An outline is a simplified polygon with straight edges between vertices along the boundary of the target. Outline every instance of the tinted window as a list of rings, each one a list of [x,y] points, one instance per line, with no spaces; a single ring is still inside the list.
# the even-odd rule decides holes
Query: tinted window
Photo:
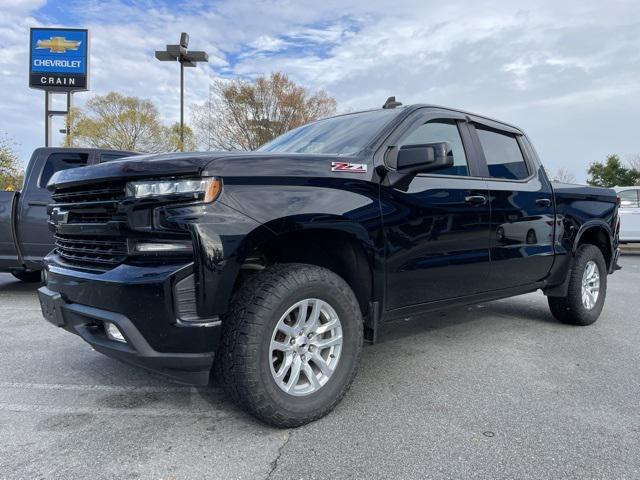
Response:
[[[299,153],[334,154],[340,154],[345,155],[357,153],[373,140],[383,127],[395,117],[402,109],[379,110],[345,115],[331,118],[308,124],[290,131],[276,138],[258,149],[263,152]]]
[[[100,157],[100,163],[107,162],[130,156],[130,154],[118,153],[111,153],[107,154],[101,154]]]
[[[494,178],[499,178],[516,180],[528,177],[528,170],[526,164],[515,135],[504,132],[500,132],[476,127],[480,142],[483,149],[489,171],[489,175]]]
[[[618,196],[621,200],[621,208],[639,208],[638,190],[625,190],[618,192]]]
[[[454,175],[467,176],[469,175],[467,159],[458,127],[454,121],[444,120],[438,120],[423,124],[408,133],[400,143],[400,146],[409,145],[417,145],[431,143],[448,142],[451,148],[453,154],[454,162],[453,166],[437,170],[429,173],[444,175]]]
[[[84,166],[88,163],[88,154],[84,153],[53,153],[48,158],[42,171],[38,185],[43,188],[45,187],[53,174],[59,171]]]

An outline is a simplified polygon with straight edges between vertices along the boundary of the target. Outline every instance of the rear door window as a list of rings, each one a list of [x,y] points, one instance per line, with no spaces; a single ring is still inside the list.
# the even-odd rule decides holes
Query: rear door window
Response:
[[[40,176],[38,184],[39,188],[45,188],[52,175],[59,171],[77,167],[86,166],[89,159],[89,153],[52,153],[47,159]]]
[[[640,208],[640,203],[638,195],[640,191],[632,189],[629,190],[624,190],[619,192],[618,195],[621,201],[620,205],[622,209],[623,208]]]
[[[526,162],[516,137],[514,134],[484,128],[480,126],[476,126],[476,130],[484,153],[490,177],[499,179],[520,180],[527,178],[529,174]]]

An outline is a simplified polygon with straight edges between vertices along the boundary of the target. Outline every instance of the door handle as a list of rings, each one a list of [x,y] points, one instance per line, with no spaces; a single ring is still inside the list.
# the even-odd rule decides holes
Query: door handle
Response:
[[[552,201],[550,199],[546,198],[540,198],[536,200],[536,204],[541,207],[549,207],[552,205]]]
[[[44,201],[28,201],[28,206],[45,206],[45,208],[48,204],[48,202]]]
[[[469,196],[465,196],[465,202],[472,205],[477,206],[483,205],[487,203],[487,197],[483,195],[473,195]]]

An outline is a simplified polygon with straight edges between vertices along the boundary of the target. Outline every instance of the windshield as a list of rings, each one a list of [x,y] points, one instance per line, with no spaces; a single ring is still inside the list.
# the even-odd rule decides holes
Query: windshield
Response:
[[[259,148],[257,151],[283,153],[306,153],[348,155],[356,153],[363,149],[385,125],[399,113],[399,109],[383,109],[379,110],[344,115],[326,119],[302,126],[286,133]]]

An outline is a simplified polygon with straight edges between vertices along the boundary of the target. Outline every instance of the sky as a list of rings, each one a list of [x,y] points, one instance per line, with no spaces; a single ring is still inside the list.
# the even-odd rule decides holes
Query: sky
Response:
[[[28,88],[28,56],[30,26],[89,28],[91,39],[90,91],[74,94],[74,104],[81,107],[92,95],[115,91],[152,100],[159,108],[164,121],[171,124],[179,119],[179,66],[155,60],[154,51],[177,42],[182,31],[190,33],[190,49],[208,51],[210,63],[186,70],[186,106],[206,100],[210,81],[216,78],[250,78],[280,70],[295,81],[311,90],[324,89],[337,100],[339,112],[381,106],[388,96],[395,95],[403,104],[424,103],[460,108],[516,124],[527,132],[550,173],[564,167],[583,182],[589,163],[616,152],[623,158],[640,152],[640,137],[637,117],[640,112],[640,0],[496,0],[492,1],[370,0],[265,0],[176,1],[90,0],[0,0],[0,130],[14,139],[21,157],[27,161],[33,149],[44,144],[44,92]]]

